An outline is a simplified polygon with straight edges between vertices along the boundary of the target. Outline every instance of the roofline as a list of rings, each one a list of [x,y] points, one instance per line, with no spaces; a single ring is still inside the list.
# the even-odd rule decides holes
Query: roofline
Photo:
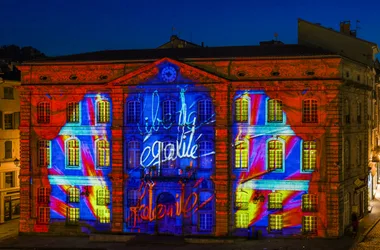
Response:
[[[210,58],[192,58],[188,57],[180,58],[175,58],[167,57],[174,60],[195,61],[220,61],[229,60],[233,59],[242,61],[247,60],[267,60],[278,59],[282,60],[291,59],[306,59],[311,58],[309,59],[328,58],[343,58],[339,55],[313,55],[301,56],[297,55],[298,56],[270,56],[264,57],[266,56],[256,57],[232,57],[214,58],[216,57]],[[22,66],[35,65],[44,65],[48,64],[53,65],[59,65],[82,64],[110,64],[127,63],[146,62],[150,62],[159,60],[163,58],[150,59],[120,60],[114,60],[92,61],[56,61],[34,62],[29,62],[22,63]]]
[[[322,28],[329,31],[334,32],[341,35],[352,38],[353,39],[359,40],[359,41],[367,43],[372,45],[377,48],[378,52],[379,50],[378,46],[377,44],[360,38],[351,36],[337,31],[333,29],[330,29],[321,25],[318,25],[314,23],[304,20],[300,18],[298,18],[298,24],[301,21],[312,25],[318,27]]]

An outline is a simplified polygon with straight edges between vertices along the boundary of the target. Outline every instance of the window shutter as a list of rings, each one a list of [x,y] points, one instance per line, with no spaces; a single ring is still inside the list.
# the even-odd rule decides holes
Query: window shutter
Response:
[[[5,159],[9,159],[12,158],[12,141],[6,141],[5,144]]]
[[[14,120],[14,129],[19,129],[20,121],[20,112],[15,112],[13,116]]]
[[[3,114],[1,110],[0,113],[0,129],[3,129]]]

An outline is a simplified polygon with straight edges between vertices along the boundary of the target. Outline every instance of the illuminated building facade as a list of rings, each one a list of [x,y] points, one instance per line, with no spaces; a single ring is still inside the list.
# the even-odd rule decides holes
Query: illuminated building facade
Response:
[[[314,235],[320,237],[336,237],[342,235],[344,230],[339,223],[339,190],[343,170],[336,164],[343,158],[341,137],[340,94],[342,82],[340,74],[341,57],[322,50],[296,45],[267,45],[262,46],[166,49],[97,52],[49,59],[27,63],[19,67],[22,72],[21,103],[21,131],[22,143],[21,166],[21,206],[20,233],[38,232],[53,233],[73,232],[80,233],[99,232],[172,234],[179,235],[247,236],[247,230],[261,230],[264,235]]]

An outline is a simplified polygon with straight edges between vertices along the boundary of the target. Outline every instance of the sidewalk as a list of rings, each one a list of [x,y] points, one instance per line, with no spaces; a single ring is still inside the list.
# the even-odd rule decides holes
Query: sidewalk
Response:
[[[0,241],[4,239],[10,238],[13,237],[17,237],[18,235],[19,224],[19,220],[17,219],[3,223],[5,224],[0,224]]]

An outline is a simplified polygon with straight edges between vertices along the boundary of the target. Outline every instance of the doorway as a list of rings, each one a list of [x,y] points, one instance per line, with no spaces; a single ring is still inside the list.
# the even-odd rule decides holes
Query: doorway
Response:
[[[162,192],[162,193],[158,195],[156,205],[156,217],[157,233],[160,234],[175,234],[176,225],[175,210],[176,205],[175,207],[176,202],[174,197],[171,193],[167,192]],[[167,212],[171,209],[175,212],[171,214]],[[157,211],[160,210],[162,211]]]

